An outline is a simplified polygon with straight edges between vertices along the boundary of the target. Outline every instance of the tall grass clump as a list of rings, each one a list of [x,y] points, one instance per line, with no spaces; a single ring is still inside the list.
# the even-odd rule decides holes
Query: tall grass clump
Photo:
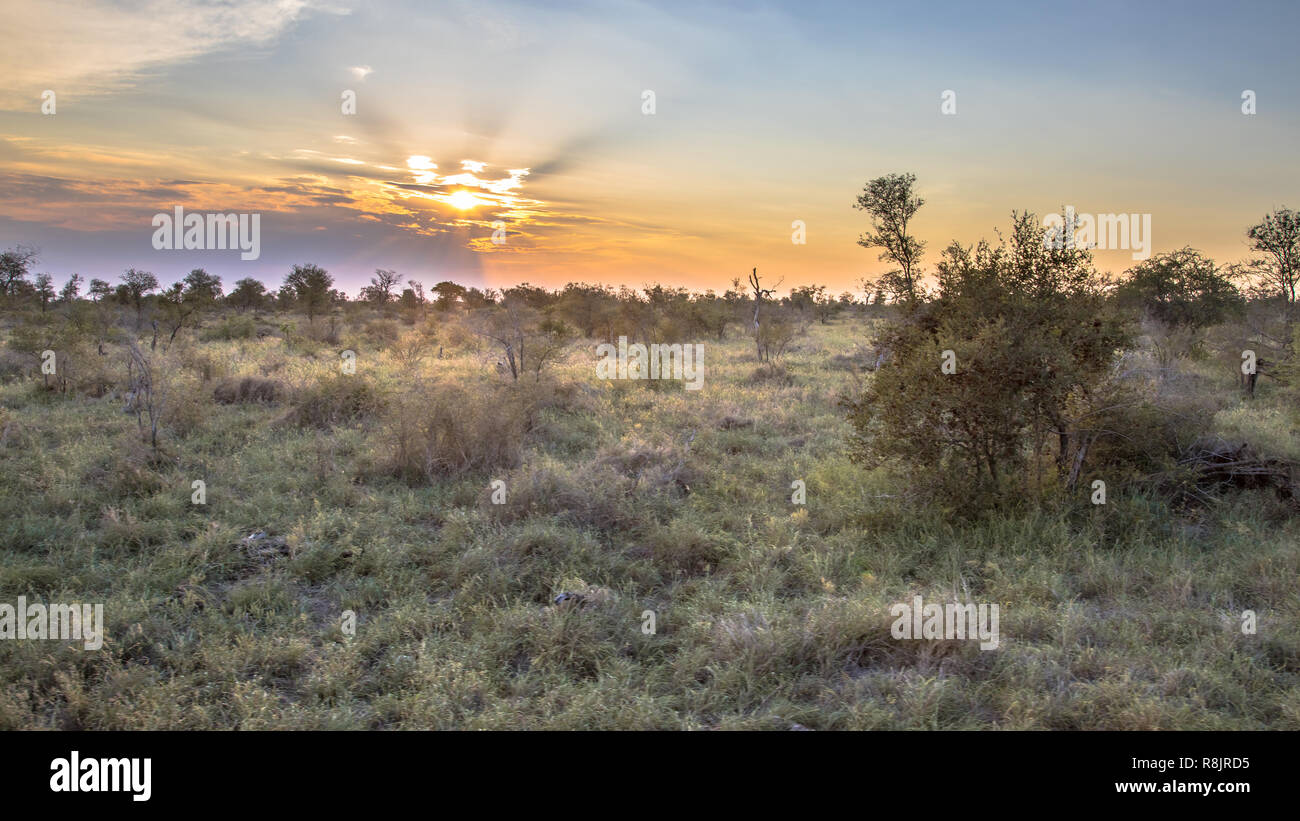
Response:
[[[325,429],[354,422],[377,415],[387,404],[385,399],[371,382],[357,375],[335,375],[299,391],[294,401],[292,409],[286,418],[289,423],[302,427]]]
[[[509,388],[498,386],[468,386],[443,382],[418,384],[399,399],[386,419],[384,437],[388,454],[382,470],[409,482],[429,481],[470,471],[512,467],[519,464],[527,418],[526,409]]]

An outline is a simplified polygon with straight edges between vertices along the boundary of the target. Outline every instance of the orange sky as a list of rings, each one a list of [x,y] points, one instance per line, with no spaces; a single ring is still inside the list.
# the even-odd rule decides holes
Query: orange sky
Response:
[[[293,262],[321,263],[352,294],[381,266],[431,284],[444,278],[492,288],[524,281],[551,286],[576,281],[723,289],[754,266],[783,287],[820,282],[838,293],[886,267],[854,240],[867,224],[851,204],[867,178],[911,170],[927,203],[914,223],[931,263],[951,240],[972,243],[1008,225],[1011,209],[1150,214],[1155,252],[1192,244],[1225,263],[1246,257],[1245,229],[1270,209],[1296,204],[1300,170],[1290,161],[1298,126],[1293,5],[1257,4],[1226,10],[1183,4],[1180,14],[1099,3],[1101,24],[1062,38],[1053,15],[995,3],[979,15],[959,3],[940,16],[897,10],[871,18],[852,4],[698,6],[477,3],[426,4],[241,0],[221,9],[187,1],[129,9],[93,0],[50,0],[13,9],[11,23],[28,34],[0,57],[0,67],[13,81],[0,100],[0,244],[40,246],[42,271],[115,279],[127,266],[153,270],[165,284],[200,264],[229,283],[250,275],[276,286]],[[188,211],[262,214],[261,257],[243,262],[235,252],[155,250],[150,219],[179,205]],[[1098,266],[1119,271],[1134,263],[1128,250],[1097,252]],[[1241,111],[1246,88],[1258,97],[1257,114]],[[791,244],[796,219],[806,226],[806,245]],[[41,113],[44,91],[55,92],[56,111]],[[954,91],[955,114],[940,108],[947,90]]]

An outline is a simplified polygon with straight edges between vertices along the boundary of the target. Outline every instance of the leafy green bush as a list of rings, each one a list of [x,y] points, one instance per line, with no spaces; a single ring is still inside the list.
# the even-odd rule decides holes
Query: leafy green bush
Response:
[[[928,487],[955,507],[978,507],[1022,497],[1029,489],[1042,487],[1042,454],[1055,449],[1054,471],[1064,474],[1085,446],[1092,428],[1088,397],[1105,379],[1128,334],[1122,322],[1107,306],[1088,252],[1074,249],[1046,247],[1034,216],[1026,214],[1014,217],[1011,240],[992,247],[982,241],[974,250],[950,245],[939,265],[939,295],[933,300],[913,303],[899,320],[885,327],[880,340],[891,355],[862,393],[844,400],[856,432],[853,455],[870,465],[895,459],[909,471],[918,488]]]

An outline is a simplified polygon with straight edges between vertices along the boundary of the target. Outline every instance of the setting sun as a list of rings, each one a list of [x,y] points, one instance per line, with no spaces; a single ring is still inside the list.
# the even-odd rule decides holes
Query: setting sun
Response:
[[[472,192],[465,190],[454,192],[449,198],[450,204],[461,210],[466,210],[482,203],[478,199]]]

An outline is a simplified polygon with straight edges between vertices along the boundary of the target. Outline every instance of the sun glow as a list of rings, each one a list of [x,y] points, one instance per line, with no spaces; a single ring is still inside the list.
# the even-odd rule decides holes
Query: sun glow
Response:
[[[451,205],[461,210],[467,210],[481,204],[480,200],[472,193],[466,190],[460,190],[450,195],[448,199]]]

